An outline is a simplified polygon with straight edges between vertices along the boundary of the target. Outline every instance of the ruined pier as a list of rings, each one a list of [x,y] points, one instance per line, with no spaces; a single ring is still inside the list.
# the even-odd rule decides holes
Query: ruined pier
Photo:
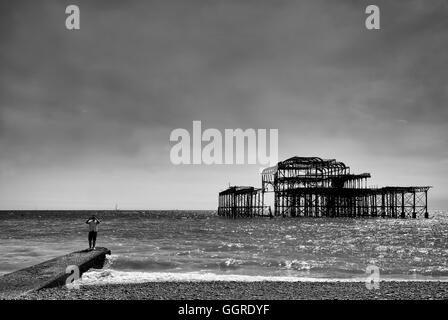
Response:
[[[369,217],[408,218],[429,217],[428,210],[428,192],[431,186],[407,186],[368,187],[368,181],[371,177],[370,173],[355,174],[350,171],[350,167],[334,159],[323,159],[316,157],[292,157],[273,166],[265,169],[261,172],[261,188],[233,186],[219,193],[218,215],[232,218],[262,216],[303,217]],[[274,193],[274,208],[273,213],[265,203],[265,195],[268,191]]]

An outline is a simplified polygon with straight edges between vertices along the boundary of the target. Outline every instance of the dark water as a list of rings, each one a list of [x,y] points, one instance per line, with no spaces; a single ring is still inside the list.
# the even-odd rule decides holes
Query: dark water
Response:
[[[181,280],[214,279],[241,280],[281,278],[274,279],[357,279],[365,277],[366,267],[371,264],[378,266],[383,279],[448,279],[448,214],[444,212],[432,212],[430,219],[406,220],[393,219],[293,218],[230,220],[218,217],[212,211],[136,211],[122,212],[110,211],[97,214],[101,220],[97,245],[109,248],[113,254],[104,270],[87,273],[83,278],[93,283],[156,280]],[[4,212],[0,213],[0,273],[10,272],[73,251],[88,247],[86,218],[89,212]]]

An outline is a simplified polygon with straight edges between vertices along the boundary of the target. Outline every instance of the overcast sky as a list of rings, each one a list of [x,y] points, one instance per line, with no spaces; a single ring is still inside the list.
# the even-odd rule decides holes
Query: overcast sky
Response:
[[[171,165],[169,133],[176,128],[192,129],[192,120],[201,120],[204,128],[275,128],[279,130],[279,158],[284,159],[293,155],[335,158],[346,163],[355,172],[371,172],[373,185],[431,185],[430,208],[448,209],[448,40],[448,1],[262,1],[258,0],[62,1],[42,1],[2,0],[0,4],[0,209],[113,209],[117,203],[122,209],[216,209],[218,192],[230,184],[260,186],[259,165]],[[364,27],[365,7],[373,3],[381,8],[381,31],[369,31]],[[65,27],[65,6],[76,3],[81,9],[81,30],[69,32]]]

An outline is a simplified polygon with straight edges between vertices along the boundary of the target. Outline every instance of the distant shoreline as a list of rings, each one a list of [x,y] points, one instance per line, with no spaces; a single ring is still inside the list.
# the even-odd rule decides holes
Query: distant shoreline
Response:
[[[63,287],[50,289],[46,289],[28,294],[20,299],[43,300],[157,300],[184,300],[192,299],[209,300],[255,300],[259,299],[268,300],[322,300],[427,300],[431,299],[440,300],[448,300],[448,282],[423,281],[395,282],[380,282],[379,289],[368,290],[364,282],[257,282],[237,282],[215,281],[213,282],[150,282],[135,284],[114,284],[87,286],[82,286],[78,289],[68,289]]]

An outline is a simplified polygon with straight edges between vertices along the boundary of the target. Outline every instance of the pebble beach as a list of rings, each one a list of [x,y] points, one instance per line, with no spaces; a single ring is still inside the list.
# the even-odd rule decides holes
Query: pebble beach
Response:
[[[20,299],[67,300],[193,300],[238,300],[242,299],[248,300],[339,300],[448,300],[448,282],[419,281],[393,282],[381,282],[378,289],[367,290],[365,282],[276,282],[272,281],[254,282],[230,282],[216,281],[214,282],[152,282],[133,284],[115,284],[82,286],[78,289],[68,289],[64,287],[45,289],[22,296]]]

